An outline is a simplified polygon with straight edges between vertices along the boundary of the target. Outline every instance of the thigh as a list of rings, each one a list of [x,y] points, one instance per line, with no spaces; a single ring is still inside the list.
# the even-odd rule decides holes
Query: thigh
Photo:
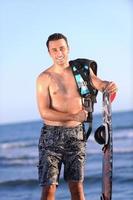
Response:
[[[68,138],[66,142],[66,148],[64,160],[64,176],[65,180],[70,181],[83,181],[84,177],[84,167],[85,159],[86,141],[83,139],[84,131],[82,127],[77,127],[79,128],[76,128],[69,133],[68,134]]]
[[[47,185],[56,184],[57,185],[58,183],[60,172],[62,161],[62,153],[58,147],[59,146],[57,142],[58,133],[57,132],[54,128],[49,127],[49,128],[44,126],[41,131],[41,136],[40,136],[38,148],[39,148],[39,163],[38,167],[39,181],[40,185],[43,186]]]

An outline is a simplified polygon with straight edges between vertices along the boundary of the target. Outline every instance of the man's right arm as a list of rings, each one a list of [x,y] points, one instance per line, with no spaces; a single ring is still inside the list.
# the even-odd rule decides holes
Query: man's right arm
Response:
[[[39,110],[41,117],[43,120],[54,121],[58,121],[62,122],[69,121],[74,121],[83,122],[87,117],[87,113],[84,109],[75,114],[60,112],[55,110],[50,107],[51,102],[50,101],[49,87],[50,79],[50,75],[45,73],[42,73],[37,79],[37,101]]]

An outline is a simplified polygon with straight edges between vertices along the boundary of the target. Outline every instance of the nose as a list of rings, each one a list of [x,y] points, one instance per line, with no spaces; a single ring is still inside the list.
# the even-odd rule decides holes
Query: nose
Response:
[[[58,57],[62,56],[62,51],[60,50],[57,51],[57,55]]]

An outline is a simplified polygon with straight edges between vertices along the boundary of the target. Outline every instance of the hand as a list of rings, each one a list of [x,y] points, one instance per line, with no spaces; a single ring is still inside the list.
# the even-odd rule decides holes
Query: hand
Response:
[[[86,121],[88,116],[88,112],[84,109],[80,111],[74,115],[74,120],[80,122]]]
[[[104,90],[105,90],[110,94],[116,93],[118,90],[118,89],[115,83],[113,82],[108,82]]]

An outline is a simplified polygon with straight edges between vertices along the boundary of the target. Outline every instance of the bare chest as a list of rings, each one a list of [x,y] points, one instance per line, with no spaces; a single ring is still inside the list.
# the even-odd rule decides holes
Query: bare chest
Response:
[[[50,96],[54,98],[62,97],[63,99],[63,97],[67,98],[71,98],[77,96],[79,96],[76,83],[72,73],[69,73],[64,75],[58,75],[56,74],[52,77],[49,89],[50,91]]]

